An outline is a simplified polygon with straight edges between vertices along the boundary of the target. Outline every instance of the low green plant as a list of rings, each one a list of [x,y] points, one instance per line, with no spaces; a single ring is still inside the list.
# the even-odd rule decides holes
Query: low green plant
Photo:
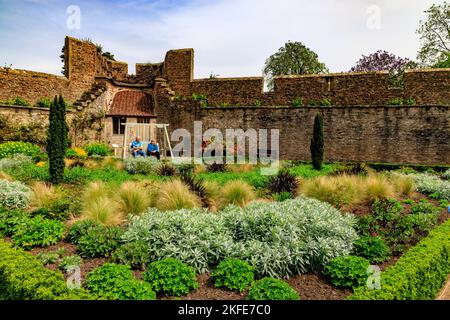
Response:
[[[272,198],[274,201],[281,202],[294,198],[293,194],[289,192],[280,192],[282,193],[278,193],[272,194]]]
[[[99,226],[99,224],[91,220],[82,220],[74,223],[72,225],[69,230],[65,239],[68,242],[73,244],[77,244],[78,240],[83,236],[86,235],[88,230],[95,227]]]
[[[134,175],[138,174],[147,175],[156,171],[157,166],[158,162],[152,157],[148,157],[146,158],[142,157],[138,157],[136,158],[129,158],[124,161],[125,169],[128,173]]]
[[[24,209],[28,207],[31,197],[31,189],[24,184],[18,181],[9,181],[4,179],[0,179],[0,208],[13,209]]]
[[[15,98],[8,99],[10,100],[0,102],[0,104],[16,106],[30,106],[30,104],[28,101],[21,97],[15,97]]]
[[[320,106],[332,106],[332,101],[330,99],[326,98],[322,99],[320,102]]]
[[[390,256],[390,250],[389,248],[380,237],[373,237],[368,236],[362,237],[355,241],[354,246],[354,254],[361,257],[366,258],[371,263],[380,263],[386,261]]]
[[[242,292],[253,283],[254,279],[255,268],[251,266],[248,262],[237,259],[230,259],[230,258],[222,261],[212,273],[213,282],[215,287],[225,287],[231,290],[237,290],[240,292]]]
[[[411,174],[416,184],[417,190],[422,193],[429,195],[433,195],[437,198],[442,200],[446,200],[450,201],[450,181],[440,179],[439,177],[426,173],[421,173],[419,174]]]
[[[89,291],[107,299],[114,300],[154,300],[156,296],[150,285],[142,281],[138,281],[134,277],[130,267],[125,265],[120,265],[111,263],[107,263],[87,274],[86,286]]]
[[[33,157],[37,154],[40,153],[40,148],[36,145],[26,142],[8,142],[0,144],[0,159],[17,154],[22,154],[28,156]]]
[[[94,143],[84,146],[85,151],[86,151],[88,156],[92,157],[93,156],[99,156],[104,157],[109,155],[112,153],[111,148],[107,145],[103,143]]]
[[[381,281],[379,290],[372,290],[366,286],[362,286],[355,289],[353,295],[348,298],[351,300],[434,300],[439,292],[442,288],[450,272],[450,236],[450,219],[433,230],[429,235],[408,251],[393,265],[387,268],[380,276]]]
[[[414,214],[436,214],[440,212],[440,208],[439,207],[435,207],[432,203],[420,202],[411,206],[411,213]]]
[[[303,105],[303,100],[300,98],[296,98],[292,101],[292,105],[295,107],[302,107]]]
[[[41,252],[36,256],[44,265],[53,264],[57,262],[60,256],[58,253],[54,252]]]
[[[12,236],[16,230],[17,226],[22,223],[22,221],[30,218],[29,214],[21,210],[8,210],[0,208],[0,236]]]
[[[20,170],[23,166],[32,164],[33,162],[32,157],[24,155],[24,154],[19,153],[17,154],[11,155],[7,157],[0,159],[0,171],[15,171]]]
[[[50,108],[50,106],[52,102],[49,98],[43,97],[45,98],[41,98],[35,103],[35,107],[42,108]]]
[[[383,199],[379,200],[375,200],[372,204],[371,209],[372,213],[375,218],[380,221],[385,222],[391,221],[398,218],[403,211],[403,207],[400,202],[394,199]]]
[[[149,265],[147,270],[144,274],[144,280],[151,284],[152,288],[158,293],[170,296],[180,296],[185,295],[190,292],[190,291],[199,287],[198,282],[196,278],[196,274],[194,269],[186,264],[176,259],[171,258],[167,258],[159,261],[153,262]]]
[[[98,226],[87,229],[86,234],[80,237],[77,242],[77,247],[81,255],[82,256],[87,258],[106,257],[111,255],[120,245],[120,241],[123,231],[120,227],[111,227]]]
[[[297,292],[285,282],[281,280],[272,278],[266,278],[268,277],[262,279],[255,282],[251,287],[247,296],[247,300],[299,300],[300,298]]]
[[[407,98],[405,101],[405,105],[409,106],[413,106],[417,105],[417,103],[415,99],[410,97],[411,98]]]
[[[30,249],[37,246],[42,247],[57,244],[64,236],[65,227],[63,223],[57,220],[46,219],[39,216],[33,218],[22,220],[16,227],[12,239],[15,245],[26,249]]]
[[[325,267],[324,273],[330,280],[334,286],[339,287],[348,288],[352,288],[360,286],[366,283],[368,276],[368,270],[370,265],[369,261],[364,258],[355,256],[343,256],[332,259]]]
[[[258,106],[262,106],[262,102],[259,100],[257,99],[253,101],[253,106],[260,107]]]
[[[394,98],[390,99],[387,103],[387,105],[396,106],[400,106],[404,105],[404,102],[403,98]]]
[[[206,96],[202,94],[193,93],[192,95],[192,99],[200,102],[200,106],[204,108],[208,106],[208,100]]]
[[[148,244],[144,241],[137,241],[123,244],[115,250],[112,256],[112,260],[119,263],[129,265],[134,268],[138,268],[143,269],[148,265],[150,258],[150,250]]]
[[[415,201],[411,199],[407,199],[403,201],[404,204],[408,204],[411,205],[415,203]]]
[[[59,263],[59,268],[64,271],[69,272],[75,268],[80,266],[82,262],[82,258],[80,256],[76,255],[70,255],[72,256],[68,256],[61,258],[61,260]]]

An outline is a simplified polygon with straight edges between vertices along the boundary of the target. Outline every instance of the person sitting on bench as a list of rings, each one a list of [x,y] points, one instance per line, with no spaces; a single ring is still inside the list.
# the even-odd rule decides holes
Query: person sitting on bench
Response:
[[[147,156],[153,156],[157,158],[157,160],[160,160],[160,154],[158,145],[156,144],[154,140],[151,140],[151,143],[148,145],[147,150]]]
[[[140,137],[138,136],[136,136],[135,140],[131,143],[130,150],[134,158],[135,158],[138,156],[140,156],[145,157],[145,153],[143,150],[143,144]]]

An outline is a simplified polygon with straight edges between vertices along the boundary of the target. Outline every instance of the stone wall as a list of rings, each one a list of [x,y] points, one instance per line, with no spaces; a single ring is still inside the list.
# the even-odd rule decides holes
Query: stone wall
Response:
[[[286,159],[310,161],[310,153],[309,149],[314,119],[316,113],[323,113],[324,119],[325,158],[328,161],[343,161],[422,164],[450,164],[450,107],[397,107],[374,106],[370,107],[315,107],[294,108],[290,107],[226,108],[212,108],[200,109],[195,119],[203,121],[203,129],[216,128],[223,130],[227,128],[258,129],[280,129],[280,158]],[[182,118],[190,119],[193,113],[191,108],[187,108],[189,114]],[[191,131],[192,122],[182,122]]]

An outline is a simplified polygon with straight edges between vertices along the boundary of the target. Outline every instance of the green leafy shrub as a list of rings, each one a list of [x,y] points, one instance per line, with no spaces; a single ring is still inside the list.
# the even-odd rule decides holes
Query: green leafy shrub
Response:
[[[0,144],[0,159],[17,154],[22,154],[28,156],[33,157],[40,152],[40,148],[37,146],[33,144],[26,142],[8,142]]]
[[[24,184],[18,181],[11,181],[0,179],[0,208],[3,207],[9,209],[23,209],[28,207],[31,197],[31,189]]]
[[[112,255],[113,261],[124,264],[127,264],[134,268],[144,268],[148,265],[150,257],[148,244],[144,241],[138,241],[126,243],[120,246]]]
[[[70,255],[72,256],[67,256],[62,258],[59,264],[59,268],[66,271],[67,272],[69,272],[75,268],[80,266],[82,262],[82,258],[80,256],[76,255]]]
[[[365,258],[353,256],[342,256],[336,258],[332,260],[325,266],[324,273],[327,277],[329,277],[333,285],[337,287],[350,288],[357,287],[365,284],[368,278],[368,269],[370,265],[368,260],[365,259]]]
[[[86,235],[88,230],[92,228],[100,226],[95,222],[91,220],[82,220],[74,223],[70,228],[68,233],[66,237],[66,241],[70,243],[77,244],[78,240],[83,236]]]
[[[303,105],[303,100],[300,98],[296,98],[292,101],[292,105],[295,107],[302,107]]]
[[[125,167],[125,169],[128,173],[133,175],[138,174],[147,175],[153,172],[155,172],[158,162],[156,161],[154,157],[149,157],[145,158],[141,157],[136,157],[138,158],[129,158],[124,161]]]
[[[321,100],[320,101],[320,106],[332,106],[332,101],[330,99],[326,98],[325,98]]]
[[[42,98],[40,99],[35,103],[35,107],[42,108],[50,108],[51,102],[52,101],[48,98]]]
[[[57,262],[59,258],[59,254],[55,252],[40,252],[36,257],[45,265],[49,264],[53,264]]]
[[[292,194],[295,194],[298,187],[297,177],[291,173],[287,170],[280,170],[277,175],[270,177],[267,186],[268,190],[272,193],[277,193],[288,192]]]
[[[380,237],[362,237],[354,242],[354,253],[358,256],[368,259],[372,263],[380,263],[385,261],[389,258],[390,252],[389,248]]]
[[[195,270],[189,266],[176,259],[171,258],[167,258],[162,260],[154,262],[149,265],[147,270],[144,274],[144,280],[149,283],[157,293],[172,296],[181,296],[187,294],[192,290],[198,288],[198,282],[196,278]]]
[[[270,278],[264,278],[257,281],[253,284],[248,293],[247,300],[299,300],[300,298],[297,292],[292,288],[288,284],[281,280]]]
[[[107,156],[111,154],[111,148],[107,145],[103,143],[94,143],[83,146],[89,157],[95,156],[99,156],[103,157]]]
[[[208,106],[208,100],[206,96],[202,94],[193,93],[192,95],[192,99],[200,102],[200,106],[203,107],[203,108]]]
[[[70,290],[67,286],[61,273],[49,270],[43,266],[41,261],[36,257],[30,254],[17,249],[12,248],[10,244],[0,240],[0,300],[45,300],[66,299],[70,296],[73,300],[91,300],[97,298],[93,295],[89,295],[85,290]]]
[[[19,246],[25,249],[30,249],[36,246],[42,246],[42,247],[56,244],[63,238],[65,227],[63,223],[57,220],[46,219],[39,216],[21,221],[16,227],[14,234],[12,238],[16,246]]]
[[[29,214],[23,211],[19,210],[11,210],[1,209],[0,207],[0,235],[3,236],[12,236],[14,233],[16,229],[17,225],[19,225],[23,220],[28,219],[30,218]]]
[[[13,171],[20,170],[23,166],[32,164],[33,162],[32,157],[22,154],[18,153],[20,154],[16,154],[0,159],[0,171]]]
[[[226,259],[221,262],[213,272],[212,276],[215,287],[225,287],[231,290],[237,290],[240,292],[244,291],[246,288],[252,284],[254,280],[254,276],[255,268],[251,266],[248,262],[237,259]]]
[[[440,212],[440,208],[436,207],[431,203],[421,202],[411,206],[411,213],[414,214],[435,214]]]
[[[21,97],[17,97],[10,99],[6,101],[1,101],[0,104],[16,106],[30,106],[30,104],[28,101]]]
[[[434,300],[439,291],[441,290],[450,272],[450,236],[450,219],[430,232],[430,234],[407,252],[397,261],[395,265],[388,267],[381,275],[380,290],[371,290],[365,286],[360,287],[355,289],[354,294],[348,298],[354,300]]]
[[[385,222],[391,221],[398,218],[403,211],[403,207],[400,202],[394,199],[380,199],[373,202],[371,207],[372,213],[375,218],[380,221]]]
[[[276,193],[272,195],[273,200],[278,202],[282,202],[287,200],[292,199],[294,198],[293,194],[289,192],[282,192],[280,193]]]
[[[230,206],[218,214],[213,214],[202,209],[184,210],[165,212],[152,208],[142,215],[130,217],[129,226],[122,238],[123,243],[143,241],[147,244],[148,256],[151,261],[174,257],[192,266],[199,273],[207,272],[225,258],[234,258],[247,261],[256,268],[257,276],[283,277],[320,269],[330,260],[338,256],[350,254],[357,235],[354,229],[356,221],[353,215],[344,215],[330,205],[316,200],[299,197],[293,200],[267,203],[254,202],[243,208]]]
[[[119,247],[121,235],[123,234],[123,230],[119,227],[109,227],[98,226],[87,229],[86,234],[82,236],[78,239],[77,246],[80,253],[83,257],[91,258],[100,257],[104,257],[108,256],[115,250]]]
[[[156,296],[150,285],[142,281],[139,281],[135,279],[129,266],[121,265],[111,263],[107,263],[88,273],[87,278],[86,285],[90,292],[94,293],[111,300],[154,300]]]

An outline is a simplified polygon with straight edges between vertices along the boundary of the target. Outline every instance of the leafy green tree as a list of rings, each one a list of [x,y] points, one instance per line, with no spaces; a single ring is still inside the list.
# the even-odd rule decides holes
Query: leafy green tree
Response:
[[[311,142],[310,148],[312,159],[312,164],[315,170],[321,170],[323,161],[324,149],[323,126],[323,118],[320,113],[315,116],[313,132],[313,136]]]
[[[47,135],[47,151],[49,159],[49,169],[50,179],[52,183],[56,184],[60,183],[63,179],[65,163],[64,162],[65,153],[68,146],[68,127],[65,119],[66,105],[62,96],[59,97],[55,97],[50,107],[49,122],[49,127]]]
[[[450,53],[448,53],[446,59],[439,62],[434,65],[433,64],[433,68],[450,68]]]
[[[427,21],[420,21],[420,26],[417,32],[420,36],[422,42],[422,46],[418,54],[418,59],[425,65],[435,65],[443,61],[447,60],[450,53],[450,3],[446,1],[440,5],[433,4],[428,10],[424,12],[428,14]]]
[[[294,42],[288,41],[284,46],[280,48],[278,52],[270,56],[266,61],[263,72],[267,79],[269,88],[273,88],[273,77],[283,75],[320,74],[318,73],[329,72],[325,65],[318,60],[318,55],[300,42]]]

